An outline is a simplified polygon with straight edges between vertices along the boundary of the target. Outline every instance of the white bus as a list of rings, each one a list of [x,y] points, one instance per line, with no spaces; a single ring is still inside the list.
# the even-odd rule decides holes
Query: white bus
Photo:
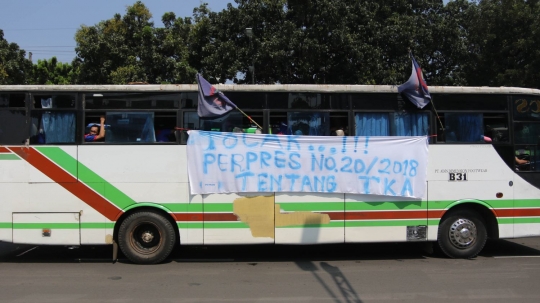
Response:
[[[482,250],[487,238],[514,238],[540,235],[540,170],[538,149],[540,142],[540,91],[535,89],[474,87],[430,87],[436,112],[431,105],[421,111],[402,98],[393,86],[335,85],[215,85],[262,127],[262,134],[329,136],[427,136],[429,143],[426,190],[423,198],[408,198],[365,194],[276,192],[264,193],[191,194],[188,174],[187,129],[220,132],[251,132],[255,129],[249,119],[235,110],[219,118],[203,119],[197,115],[197,85],[131,85],[127,86],[83,85],[78,86],[0,86],[0,241],[40,245],[118,245],[125,256],[135,263],[158,263],[168,257],[175,245],[294,244],[427,241],[436,242],[445,254],[453,258],[473,258]],[[85,142],[85,134],[105,116],[105,137],[103,141]],[[302,213],[296,219],[275,224],[282,214]],[[237,207],[243,200],[266,207],[244,207],[240,215]],[[263,216],[272,222],[262,227],[256,221]],[[329,220],[318,220],[323,213]]]

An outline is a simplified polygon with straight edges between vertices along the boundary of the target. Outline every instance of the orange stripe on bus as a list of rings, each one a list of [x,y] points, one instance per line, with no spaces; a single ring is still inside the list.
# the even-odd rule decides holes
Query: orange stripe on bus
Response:
[[[0,147],[0,153],[11,153],[10,150],[5,147]]]
[[[11,150],[37,169],[84,202],[110,220],[115,222],[122,210],[120,210],[107,200],[95,192],[83,183],[79,181],[47,158],[32,148],[22,147],[10,147]]]

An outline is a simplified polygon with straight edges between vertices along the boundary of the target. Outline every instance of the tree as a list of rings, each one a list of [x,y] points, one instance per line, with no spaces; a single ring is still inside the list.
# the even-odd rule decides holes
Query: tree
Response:
[[[25,58],[26,52],[20,49],[18,45],[14,43],[9,43],[4,38],[4,32],[0,28],[0,85],[7,85],[26,84],[31,75],[32,69],[32,65],[31,61]]]
[[[190,40],[190,63],[199,70],[207,73],[209,78],[222,79],[234,79],[238,83],[250,82],[251,76],[250,66],[255,65],[256,83],[380,84],[398,84],[406,80],[410,73],[409,51],[413,51],[426,71],[426,76],[436,84],[464,83],[457,61],[448,57],[452,54],[460,60],[466,50],[464,46],[464,32],[460,23],[454,21],[452,14],[459,12],[466,0],[460,0],[459,4],[446,9],[441,0],[424,0],[410,1],[402,0],[366,1],[344,0],[340,1],[324,0],[303,1],[299,0],[236,0],[237,8],[231,6],[219,13],[210,12],[204,5],[196,9],[195,23]],[[253,29],[253,38],[247,37],[244,30],[249,27]],[[237,79],[237,74],[245,75],[245,79]]]
[[[471,55],[468,68],[468,84],[473,85],[506,86],[539,87],[540,79],[540,50],[538,46],[540,42],[540,5],[538,0],[481,0],[475,5],[471,7],[469,21],[467,25],[470,32],[469,38],[471,42],[469,51]]]
[[[72,66],[68,63],[58,62],[56,57],[52,57],[51,59],[47,60],[38,60],[37,64],[33,64],[33,75],[32,84],[48,84],[61,85],[74,84],[75,76],[75,72]]]
[[[175,19],[174,13],[166,13],[162,20],[165,24],[165,28],[156,29],[151,21],[152,15],[142,2],[138,1],[134,5],[127,8],[124,16],[117,14],[111,19],[103,21],[93,26],[83,26],[76,32],[77,56],[72,65],[80,69],[78,82],[83,83],[118,84],[126,84],[130,82],[163,83],[192,83],[196,72],[187,63],[187,48],[182,41],[187,39],[186,29],[190,26],[189,20]]]

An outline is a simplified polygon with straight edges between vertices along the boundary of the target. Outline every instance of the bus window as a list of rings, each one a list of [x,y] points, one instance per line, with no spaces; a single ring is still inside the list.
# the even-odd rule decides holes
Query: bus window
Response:
[[[46,109],[67,108],[75,108],[76,104],[76,95],[44,95],[38,94],[40,95],[33,95],[33,109]]]
[[[198,130],[224,132],[235,132],[255,133],[257,126],[253,123],[243,114],[237,111],[232,111],[224,115],[218,117],[208,118],[200,118],[196,112],[184,112],[184,118],[183,127],[187,129]],[[248,111],[245,113],[258,124],[263,125],[263,119],[262,112],[252,112]]]
[[[480,113],[445,113],[444,117],[445,127],[445,134],[446,142],[450,143],[455,142],[483,142],[483,136],[484,132],[483,125],[483,115]]]
[[[23,144],[27,138],[26,117],[26,112],[23,110],[0,110],[0,144],[4,145],[11,144]]]
[[[111,127],[106,131],[105,142],[118,143],[145,143],[156,142],[156,138],[154,128],[154,112],[107,112],[105,123]]]
[[[429,134],[429,113],[425,112],[401,112],[397,113],[355,113],[355,127],[357,136],[425,136]]]
[[[23,108],[25,107],[25,94],[0,94],[0,108],[4,107],[8,107],[12,108],[16,107]]]
[[[288,133],[295,135],[325,136],[330,136],[330,116],[328,112],[289,112],[287,116]]]
[[[31,121],[31,131],[30,144],[47,144],[70,143],[75,143],[76,117],[75,112],[57,111],[33,111]]]
[[[389,114],[387,113],[355,113],[355,136],[390,136]]]

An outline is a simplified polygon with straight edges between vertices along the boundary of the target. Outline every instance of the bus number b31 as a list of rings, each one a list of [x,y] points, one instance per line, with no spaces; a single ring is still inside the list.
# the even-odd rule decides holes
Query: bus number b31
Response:
[[[467,174],[465,173],[449,173],[449,181],[467,181]]]

